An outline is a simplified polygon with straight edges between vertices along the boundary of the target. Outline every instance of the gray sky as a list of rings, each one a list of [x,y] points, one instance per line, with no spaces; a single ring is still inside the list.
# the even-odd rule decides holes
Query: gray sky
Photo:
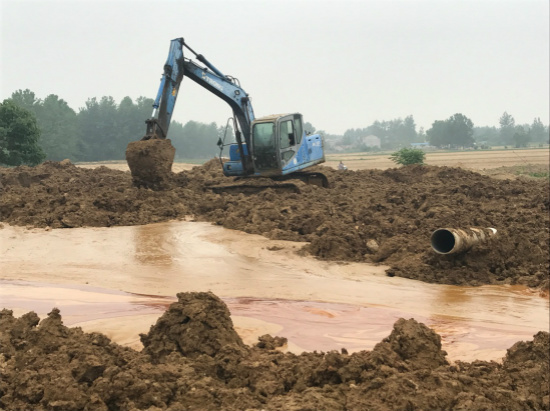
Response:
[[[430,128],[434,120],[444,120],[456,113],[463,113],[478,126],[498,126],[498,120],[505,110],[515,117],[516,124],[531,123],[536,116],[545,124],[549,124],[549,2],[545,0],[362,0],[294,0],[191,0],[159,1],[83,0],[61,1],[0,0],[1,26],[1,80],[0,99],[8,98],[14,90],[29,88],[40,98],[55,93],[77,111],[91,97],[113,96],[118,103],[124,96],[155,98],[171,38],[183,37],[196,52],[201,53],[225,74],[237,77],[251,97],[256,116],[287,112],[301,112],[306,120],[329,133],[340,134],[349,128],[368,127],[374,120],[389,120],[413,114],[418,127]],[[183,123],[191,120],[224,124],[231,113],[228,105],[187,78],[183,82],[173,119]]]

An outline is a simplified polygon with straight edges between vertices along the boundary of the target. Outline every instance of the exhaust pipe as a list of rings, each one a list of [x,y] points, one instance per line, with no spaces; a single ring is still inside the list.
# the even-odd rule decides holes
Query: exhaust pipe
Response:
[[[443,228],[433,232],[431,238],[431,244],[434,251],[439,254],[450,254],[463,252],[468,250],[476,244],[486,242],[496,234],[497,230],[494,228],[471,228],[465,229]]]

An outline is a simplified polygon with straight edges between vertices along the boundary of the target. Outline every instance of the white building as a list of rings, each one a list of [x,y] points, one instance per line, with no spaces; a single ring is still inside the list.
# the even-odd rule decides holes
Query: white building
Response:
[[[376,147],[380,148],[381,146],[381,142],[380,138],[374,135],[370,135],[358,138],[357,143],[359,145],[361,145],[369,147]]]

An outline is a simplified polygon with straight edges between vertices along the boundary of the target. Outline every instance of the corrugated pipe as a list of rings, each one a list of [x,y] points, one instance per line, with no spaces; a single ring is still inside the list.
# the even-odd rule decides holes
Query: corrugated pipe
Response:
[[[496,235],[497,231],[495,228],[470,228],[464,229],[446,228],[442,228],[433,232],[431,238],[431,244],[434,251],[440,254],[450,254],[463,252],[468,250],[477,244],[485,242]]]

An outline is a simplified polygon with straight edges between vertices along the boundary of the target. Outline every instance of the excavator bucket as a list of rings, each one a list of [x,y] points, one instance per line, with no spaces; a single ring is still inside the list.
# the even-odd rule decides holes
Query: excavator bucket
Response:
[[[172,145],[170,139],[150,139],[131,142],[128,145],[126,151],[126,158],[132,177],[134,186],[149,188],[155,190],[161,190],[169,187],[172,175],[172,166],[175,154],[175,149]]]

